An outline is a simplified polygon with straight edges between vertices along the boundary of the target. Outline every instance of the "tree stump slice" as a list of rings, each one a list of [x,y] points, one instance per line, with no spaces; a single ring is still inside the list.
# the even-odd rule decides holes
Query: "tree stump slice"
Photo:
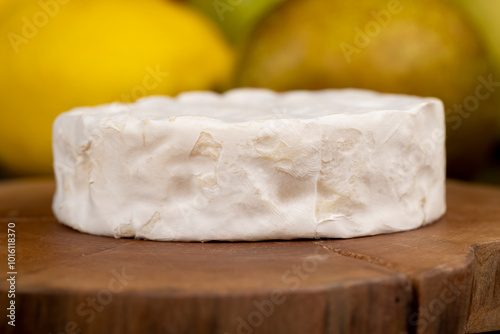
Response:
[[[0,233],[2,258],[7,269],[7,232],[9,223],[15,223],[16,253],[15,328],[8,324],[9,318],[4,316],[0,322],[0,333],[218,333],[272,334],[287,333],[368,333],[372,334],[439,333],[475,333],[500,330],[500,188],[449,181],[447,185],[448,214],[434,224],[412,231],[351,239],[329,239],[284,241],[184,243],[109,238],[80,233],[58,223],[50,210],[55,183],[52,179],[31,180],[0,182]],[[0,299],[4,313],[10,302],[8,281],[4,278],[0,284]]]

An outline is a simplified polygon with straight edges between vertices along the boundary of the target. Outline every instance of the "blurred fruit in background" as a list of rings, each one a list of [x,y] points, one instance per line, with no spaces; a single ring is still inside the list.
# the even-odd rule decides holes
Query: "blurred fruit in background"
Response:
[[[51,125],[56,115],[77,106],[102,104],[115,101],[130,102],[145,95],[162,94],[174,95],[185,90],[225,89],[232,73],[233,57],[232,52],[216,27],[207,19],[183,4],[160,0],[87,0],[83,1],[53,0],[30,1],[26,0],[4,1],[0,3],[0,35],[5,37],[0,42],[0,169],[4,169],[9,175],[39,175],[52,173],[51,138]]]
[[[464,11],[475,25],[482,37],[488,50],[489,56],[495,68],[497,81],[500,81],[500,1],[484,0],[477,0],[473,1],[467,0],[454,0]],[[500,106],[497,109],[497,117],[499,126],[497,130],[500,130]],[[500,139],[500,131],[498,136]]]
[[[93,105],[115,101],[130,102],[145,95],[162,94],[174,95],[182,91],[202,89],[223,90],[231,87],[229,83],[231,76],[235,86],[267,87],[277,90],[357,87],[389,92],[440,97],[446,104],[447,116],[449,176],[470,179],[486,160],[495,135],[495,117],[500,118],[500,1],[434,0],[405,1],[391,0],[360,0],[353,2],[334,0],[108,0],[71,1],[67,0],[0,0],[0,34],[7,37],[0,41],[0,172],[3,168],[10,175],[30,175],[51,174],[50,134],[52,121],[59,113],[81,105]],[[233,72],[233,52],[226,39],[238,50],[238,67]],[[194,9],[203,12],[212,22],[196,13]],[[225,33],[224,38],[215,24]]]
[[[221,28],[231,43],[238,45],[244,43],[246,39],[254,27],[254,26],[259,23],[275,6],[287,0],[215,0],[211,1],[203,0],[188,0],[186,1],[213,19]]]
[[[467,0],[452,0],[464,9],[479,31],[483,37],[489,51],[490,57],[493,61],[499,74],[500,72],[500,1],[484,0],[477,0],[473,1]]]
[[[487,157],[495,137],[495,110],[499,88],[480,37],[458,9],[445,1],[425,0],[413,1],[361,0],[353,2],[334,0],[289,0],[277,6],[256,25],[241,53],[236,78],[237,86],[265,87],[281,91],[295,89],[314,89],[351,87],[372,89],[380,91],[439,97],[444,101],[447,109],[448,172],[450,177],[471,178]]]

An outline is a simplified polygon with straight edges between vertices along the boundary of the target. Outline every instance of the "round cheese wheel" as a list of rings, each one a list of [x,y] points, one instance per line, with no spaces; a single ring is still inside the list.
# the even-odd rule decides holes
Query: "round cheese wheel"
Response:
[[[439,99],[386,94],[354,89],[339,90],[275,92],[257,89],[239,89],[220,94],[209,92],[188,92],[173,98],[156,96],[144,98],[132,104],[113,104],[75,109],[59,116],[53,124],[54,167],[57,186],[52,209],[60,222],[80,231],[99,235],[176,241],[245,240],[312,238],[348,238],[414,229],[437,220],[445,211],[445,124],[443,106]]]

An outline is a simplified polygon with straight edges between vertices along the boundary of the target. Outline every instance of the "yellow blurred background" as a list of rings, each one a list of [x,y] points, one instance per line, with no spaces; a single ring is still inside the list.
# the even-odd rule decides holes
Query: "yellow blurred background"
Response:
[[[500,184],[500,43],[500,1],[482,0],[357,0],[178,0],[0,0],[0,156],[0,178],[52,175],[51,126],[56,115],[78,106],[117,102],[130,102],[147,95],[164,94],[174,96],[182,91],[199,90],[223,91],[235,87],[264,87],[276,90],[340,88],[348,87],[372,89],[378,91],[440,97],[446,104],[447,125],[448,175],[455,178]]]

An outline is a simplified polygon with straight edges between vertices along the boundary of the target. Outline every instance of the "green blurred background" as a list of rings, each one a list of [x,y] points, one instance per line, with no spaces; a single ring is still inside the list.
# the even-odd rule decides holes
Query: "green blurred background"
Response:
[[[447,122],[448,177],[500,184],[500,18],[500,1],[484,0],[369,0],[347,1],[333,0],[70,0],[0,0],[0,178],[52,175],[51,124],[58,114],[78,106],[117,102],[131,102],[146,95],[165,94],[174,96],[182,91],[197,90],[224,91],[234,87],[264,87],[276,90],[339,88],[349,87],[372,89],[378,91],[440,97],[445,102]]]

